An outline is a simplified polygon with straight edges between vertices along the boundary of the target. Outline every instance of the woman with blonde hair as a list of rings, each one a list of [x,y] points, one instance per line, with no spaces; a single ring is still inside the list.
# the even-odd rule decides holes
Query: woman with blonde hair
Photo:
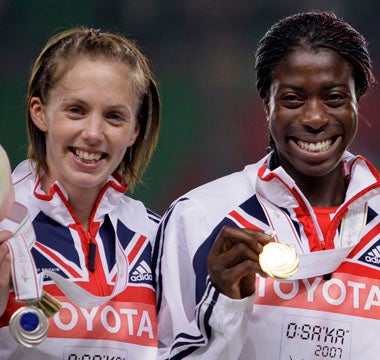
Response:
[[[133,42],[118,34],[85,28],[73,28],[53,36],[42,50],[32,68],[27,99],[27,127],[29,139],[29,159],[21,163],[13,173],[15,200],[28,208],[36,239],[30,250],[37,270],[42,277],[43,289],[61,303],[61,309],[48,320],[48,336],[39,344],[25,344],[15,332],[23,323],[24,315],[20,315],[20,324],[12,328],[12,319],[23,304],[17,301],[16,286],[0,302],[4,310],[0,315],[0,359],[26,356],[30,359],[80,359],[84,358],[155,359],[157,343],[155,293],[150,265],[152,244],[159,218],[140,202],[123,194],[142,180],[143,173],[150,160],[157,141],[160,117],[160,99],[158,89],[145,57]],[[9,269],[9,258],[7,246],[3,242],[0,246],[0,262]],[[1,294],[8,290],[9,271],[0,273]],[[32,337],[34,329],[30,324],[23,331],[26,338]],[[3,240],[9,236],[2,234]]]

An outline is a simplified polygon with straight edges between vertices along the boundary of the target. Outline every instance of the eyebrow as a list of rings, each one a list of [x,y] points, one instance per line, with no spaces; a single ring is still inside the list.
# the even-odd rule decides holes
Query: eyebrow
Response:
[[[332,89],[336,87],[343,87],[348,88],[348,86],[346,83],[340,82],[336,82],[323,86],[322,88],[323,90],[327,90]],[[284,84],[280,85],[280,88],[289,88],[299,92],[305,91],[305,88],[303,87],[298,86],[290,84]]]
[[[85,106],[89,104],[87,101],[77,97],[62,97],[62,103],[65,104],[75,103],[82,106]],[[107,107],[112,110],[128,109],[130,111],[128,106],[124,105],[126,104],[119,103],[121,104],[116,103],[115,104],[109,105]]]
[[[347,88],[348,86],[348,84],[347,83],[337,82],[335,83],[333,83],[329,85],[322,87],[328,89],[329,89],[337,87],[343,87]]]

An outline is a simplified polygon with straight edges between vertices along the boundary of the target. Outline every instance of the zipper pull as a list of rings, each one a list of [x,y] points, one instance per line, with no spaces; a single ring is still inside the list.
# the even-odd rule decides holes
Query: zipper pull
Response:
[[[95,243],[91,241],[89,244],[89,250],[88,265],[88,269],[92,272],[96,271],[95,270],[95,263],[96,247],[96,243]]]

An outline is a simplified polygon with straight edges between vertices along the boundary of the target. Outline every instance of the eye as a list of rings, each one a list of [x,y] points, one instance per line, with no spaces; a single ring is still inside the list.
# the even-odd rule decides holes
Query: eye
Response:
[[[304,100],[302,97],[295,93],[287,93],[283,95],[282,95],[280,99],[281,102],[284,107],[292,109],[297,108],[303,105],[304,104]]]
[[[71,106],[70,108],[69,106],[68,110],[69,116],[74,117],[78,117],[83,115],[84,113],[84,111],[81,107],[77,106]]]
[[[125,120],[125,116],[117,112],[112,112],[107,115],[107,119],[112,123],[117,125],[123,123]]]
[[[328,94],[324,101],[325,101],[326,105],[330,107],[337,107],[341,106],[345,103],[347,99],[347,95],[341,92],[339,92],[335,91]]]

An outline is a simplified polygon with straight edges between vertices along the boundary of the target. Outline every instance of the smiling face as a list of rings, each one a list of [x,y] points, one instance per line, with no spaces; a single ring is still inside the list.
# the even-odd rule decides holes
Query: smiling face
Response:
[[[265,109],[268,117],[270,133],[275,143],[280,163],[295,180],[327,176],[342,171],[338,165],[344,152],[350,144],[355,136],[357,129],[357,111],[358,101],[355,92],[355,86],[350,64],[332,50],[326,49],[312,50],[297,48],[274,68],[273,79],[268,96],[265,100]]]
[[[138,99],[133,89],[132,77],[128,66],[120,62],[104,60],[94,60],[86,58],[81,58],[70,65],[68,70],[50,93],[46,104],[42,104],[40,98],[36,97],[32,98],[29,109],[34,123],[39,129],[45,133],[46,145],[46,158],[49,171],[42,179],[43,190],[47,192],[52,183],[58,180],[68,193],[79,193],[84,190],[88,193],[93,193],[95,197],[104,185],[109,175],[113,173],[120,163],[128,147],[133,145],[139,131],[136,116],[138,109]]]

